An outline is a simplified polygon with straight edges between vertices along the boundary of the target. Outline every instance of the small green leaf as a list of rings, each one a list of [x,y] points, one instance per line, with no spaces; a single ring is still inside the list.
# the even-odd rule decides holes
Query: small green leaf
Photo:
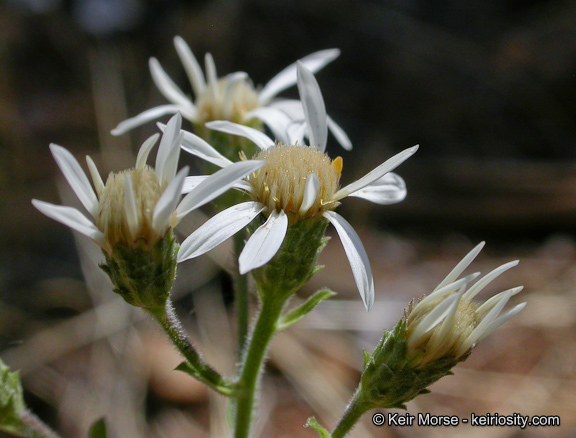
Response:
[[[88,437],[91,438],[107,438],[107,429],[106,424],[104,418],[101,418],[98,420],[91,426]]]
[[[281,318],[278,324],[278,330],[282,330],[297,322],[309,313],[319,304],[323,301],[336,295],[336,293],[328,289],[324,289],[317,292],[310,297],[302,304],[295,309],[289,312]]]
[[[191,376],[205,384],[209,386],[216,391],[225,396],[230,397],[235,397],[239,396],[243,392],[238,388],[234,386],[234,385],[223,379],[221,379],[221,382],[215,382],[207,378],[201,371],[197,369],[187,361],[183,361],[182,363],[175,368],[175,370],[183,372]]]
[[[312,418],[309,418],[305,426],[310,427],[317,431],[319,434],[320,438],[331,438],[331,436],[329,432],[324,428],[320,425],[314,417],[310,417]]]

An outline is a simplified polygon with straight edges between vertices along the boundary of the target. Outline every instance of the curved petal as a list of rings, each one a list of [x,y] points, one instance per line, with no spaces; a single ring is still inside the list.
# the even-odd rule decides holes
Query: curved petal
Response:
[[[367,186],[350,194],[349,196],[358,197],[365,199],[377,204],[386,205],[397,203],[405,199],[407,192],[406,186],[404,180],[397,174],[390,172],[380,178]]]
[[[203,94],[206,88],[206,82],[201,67],[187,44],[180,36],[176,36],[174,39],[175,48],[182,63],[193,89],[196,99]]]
[[[288,144],[300,144],[304,142],[304,138],[306,134],[307,130],[307,126],[305,121],[300,122],[296,121],[289,125],[286,131],[288,139]]]
[[[187,131],[183,131],[184,135],[181,147],[185,151],[220,167],[226,167],[234,163],[221,154],[207,142],[201,138]]]
[[[209,251],[219,245],[245,227],[263,210],[264,206],[256,202],[247,202],[235,205],[219,213],[207,221],[189,236],[184,241],[180,246],[178,254],[178,262],[199,256]]]
[[[480,336],[476,342],[478,342],[484,339],[488,336],[495,330],[511,318],[516,315],[523,310],[527,303],[525,302],[519,304],[515,306],[496,318],[485,330],[481,336]]]
[[[32,204],[41,212],[52,219],[57,221],[91,238],[98,244],[103,245],[104,243],[104,234],[97,228],[95,224],[85,217],[81,212],[74,208],[66,206],[59,206],[42,201],[33,199]]]
[[[186,194],[193,190],[201,183],[206,180],[209,176],[210,175],[203,175],[199,176],[189,176],[185,178],[184,182],[182,187],[181,194]]]
[[[297,83],[300,96],[303,106],[305,116],[309,130],[310,145],[324,152],[326,148],[327,138],[327,118],[326,111],[322,95],[319,86],[313,74],[300,62],[297,62],[297,69],[298,81]]]
[[[170,78],[166,73],[156,58],[152,57],[149,61],[149,66],[152,78],[157,87],[167,100],[182,107],[191,112],[195,113],[196,109],[194,105],[190,100]]]
[[[124,202],[124,211],[128,226],[131,235],[131,239],[135,237],[138,230],[138,212],[137,212],[135,196],[131,179],[129,172],[125,177]]]
[[[288,226],[288,218],[283,210],[273,210],[265,223],[258,228],[247,241],[239,257],[239,270],[240,274],[244,274],[252,270],[262,266],[269,262],[278,251],[285,237]]]
[[[271,103],[266,107],[270,108],[274,108],[280,110],[286,114],[290,119],[294,120],[300,120],[304,121],[305,118],[302,103],[300,100],[290,99],[281,99],[283,100],[278,100]]]
[[[77,161],[69,151],[62,147],[55,144],[51,144],[50,149],[54,158],[73,191],[89,213],[95,218],[98,213],[98,208],[99,202],[95,193],[86,175]]]
[[[169,104],[151,108],[132,118],[130,118],[119,123],[110,133],[114,136],[119,136],[131,130],[136,127],[163,116],[167,114],[174,114],[181,110],[180,106],[172,104]],[[187,117],[191,118],[193,117],[189,116]]]
[[[304,192],[302,203],[299,209],[299,215],[304,216],[310,208],[314,203],[318,194],[319,187],[320,185],[318,177],[313,173],[307,177]]]
[[[138,151],[135,168],[138,169],[143,169],[146,164],[149,154],[151,150],[154,146],[160,136],[158,133],[155,133],[144,142]]]
[[[462,273],[472,262],[477,256],[483,248],[486,242],[481,242],[468,253],[453,269],[440,284],[436,287],[434,291],[436,291],[453,282],[459,277]]]
[[[183,198],[176,210],[176,216],[178,220],[193,210],[211,201],[235,185],[240,180],[264,165],[265,161],[248,160],[235,163],[218,171],[209,177]]]
[[[430,311],[417,326],[412,333],[410,337],[416,340],[423,335],[435,327],[453,311],[456,309],[461,298],[461,294],[453,294],[441,302]]]
[[[391,171],[402,163],[416,152],[419,146],[414,146],[397,154],[386,161],[363,177],[339,190],[333,197],[333,201],[339,200],[371,184],[379,179],[387,173]]]
[[[344,149],[348,151],[352,150],[352,144],[350,139],[343,129],[329,116],[327,116],[327,124],[330,131],[334,136],[338,142]]]
[[[90,156],[87,155],[86,158],[87,165],[96,191],[98,198],[104,189],[104,183],[100,175],[96,165]]]
[[[205,55],[205,67],[207,76],[207,80],[209,91],[212,95],[213,101],[218,101],[219,94],[218,85],[218,80],[216,68],[214,60],[211,54],[208,51]]]
[[[207,123],[204,125],[210,129],[234,135],[242,136],[252,141],[262,150],[267,149],[274,146],[274,141],[265,134],[253,128],[227,121],[212,121]]]
[[[518,265],[519,261],[515,260],[507,263],[495,269],[482,278],[468,290],[464,296],[465,299],[472,300],[480,291],[501,274],[509,269]]]
[[[340,215],[332,211],[327,211],[322,215],[333,224],[341,240],[346,254],[350,263],[355,280],[361,296],[367,310],[370,310],[374,302],[374,282],[368,257],[359,237],[350,224]]]
[[[211,175],[201,175],[199,176],[189,176],[185,178],[181,193],[185,195],[192,191]],[[252,189],[252,186],[244,180],[240,180],[232,186],[233,188],[244,191],[249,193]]]
[[[292,124],[292,120],[285,113],[278,109],[269,107],[260,107],[245,114],[244,120],[249,120],[253,118],[256,118],[264,122],[272,132],[277,140],[285,144],[290,144],[286,131],[288,127]]]
[[[259,94],[259,101],[261,105],[266,105],[274,97],[279,93],[289,87],[293,86],[297,82],[296,63],[293,63],[274,76],[262,89]],[[340,49],[328,49],[319,51],[306,56],[300,60],[313,74],[324,66],[338,57],[340,53]]]
[[[180,113],[178,113],[170,119],[163,134],[158,150],[155,166],[156,173],[161,184],[168,184],[175,176],[183,134],[181,134],[181,125],[182,119]]]
[[[162,235],[170,224],[170,220],[175,210],[181,195],[184,180],[189,170],[188,166],[187,166],[180,170],[174,179],[170,183],[159,199],[154,209],[153,216],[153,228],[158,235]]]

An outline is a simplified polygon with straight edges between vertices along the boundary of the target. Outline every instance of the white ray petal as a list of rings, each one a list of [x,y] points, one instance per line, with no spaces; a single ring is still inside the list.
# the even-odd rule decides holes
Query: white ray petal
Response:
[[[159,199],[154,209],[153,216],[153,228],[158,235],[162,235],[171,224],[170,223],[173,214],[175,210],[181,195],[184,180],[189,170],[189,166],[187,166],[180,170],[174,179],[170,183]]]
[[[130,233],[131,238],[134,239],[138,231],[138,214],[136,204],[135,196],[131,179],[130,174],[126,174],[125,178],[124,201],[124,211]]]
[[[469,275],[454,282],[446,285],[441,288],[435,290],[431,293],[423,298],[418,304],[418,305],[422,306],[426,305],[430,301],[437,300],[454,292],[459,289],[463,286],[468,284],[480,275],[478,272],[473,274]]]
[[[152,78],[157,87],[167,100],[174,104],[176,104],[190,111],[195,112],[196,110],[195,106],[190,100],[172,80],[166,73],[156,58],[152,57],[149,61],[149,66]]]
[[[111,132],[112,135],[117,136],[121,135],[131,130],[136,127],[144,124],[150,121],[155,120],[167,114],[174,114],[183,109],[179,105],[169,104],[151,108],[132,118],[130,118],[119,123]],[[188,119],[192,119],[196,117],[195,115],[185,114]]]
[[[270,100],[283,90],[296,84],[297,78],[296,63],[293,63],[274,76],[262,89],[259,94],[259,103],[263,106],[270,102]],[[299,60],[313,73],[314,73],[339,56],[341,50],[337,49],[328,49],[313,53]]]
[[[374,282],[368,257],[359,237],[350,224],[340,215],[332,211],[327,211],[322,215],[333,224],[342,242],[344,249],[349,261],[356,283],[363,301],[367,310],[370,310],[374,302]]]
[[[199,256],[209,251],[219,245],[245,227],[263,210],[264,206],[259,203],[251,201],[235,205],[219,213],[207,221],[189,236],[180,246],[178,254],[178,262]]]
[[[90,156],[86,156],[86,160],[87,164],[96,192],[98,198],[104,189],[104,183],[100,175],[96,165]]]
[[[386,205],[397,203],[405,199],[407,192],[406,186],[404,180],[397,174],[391,172],[386,174],[377,180],[361,189],[349,194],[349,196],[358,197],[365,199],[377,204]]]
[[[525,302],[517,305],[507,311],[494,320],[485,330],[484,332],[476,342],[478,342],[484,339],[491,334],[495,330],[510,319],[522,311],[525,307],[527,303]]]
[[[511,297],[523,290],[523,286],[520,286],[513,288],[500,293],[490,298],[477,308],[476,312],[481,318],[494,307],[498,303],[501,298],[502,294],[506,294],[511,293]]]
[[[96,194],[83,170],[78,162],[70,152],[64,148],[55,144],[51,144],[50,149],[54,158],[73,191],[89,213],[95,218],[98,213],[98,207],[99,203]]]
[[[151,150],[154,146],[160,136],[158,133],[155,133],[144,142],[140,148],[137,155],[135,169],[143,169],[147,163],[148,156]]]
[[[181,146],[183,150],[189,153],[205,160],[220,167],[226,167],[234,163],[221,154],[207,142],[201,138],[187,131],[183,131],[184,133],[183,141]]]
[[[294,144],[290,143],[286,132],[287,128],[292,122],[292,120],[285,113],[278,109],[267,107],[260,107],[245,114],[244,119],[247,121],[253,118],[256,118],[264,122],[272,132],[277,140],[285,144]]]
[[[430,311],[417,326],[411,334],[409,338],[416,340],[435,327],[448,315],[457,307],[461,297],[459,294],[453,294],[441,302]]]
[[[302,203],[299,209],[299,215],[304,216],[310,208],[314,203],[316,199],[320,185],[318,177],[313,173],[307,177],[304,192]]]
[[[485,245],[485,242],[481,242],[469,252],[452,270],[446,277],[435,289],[436,291],[450,283],[454,282],[462,273],[472,262],[477,256]]]
[[[330,131],[334,136],[338,142],[344,149],[348,151],[352,150],[352,144],[350,139],[343,129],[329,116],[327,116],[327,124]]]
[[[466,351],[473,345],[480,340],[485,333],[487,328],[494,322],[509,300],[512,295],[510,290],[506,293],[500,294],[500,298],[498,302],[484,317],[460,347],[462,353]]]
[[[264,165],[265,161],[248,160],[235,163],[220,170],[212,175],[200,184],[183,198],[176,210],[177,218],[180,219],[191,211],[211,201],[235,185],[240,180]]]
[[[182,188],[181,194],[186,194],[193,190],[201,183],[206,180],[209,176],[210,175],[201,175],[199,176],[189,176],[185,178]]]
[[[339,190],[333,197],[334,202],[335,201],[339,200],[363,188],[377,180],[387,173],[391,171],[401,164],[418,150],[418,146],[414,146],[397,154],[386,161],[363,177]]]
[[[473,286],[468,290],[464,296],[464,299],[471,300],[492,281],[504,272],[513,267],[518,265],[519,261],[517,260],[505,264],[495,269],[482,278]]]
[[[254,269],[261,267],[270,261],[278,251],[284,240],[288,226],[288,218],[283,210],[274,210],[263,225],[258,228],[247,241],[239,257],[239,270],[240,274],[244,274]]]
[[[211,175],[201,175],[199,176],[189,176],[185,178],[184,184],[182,188],[182,193],[183,195],[187,194],[193,190]],[[245,192],[250,193],[252,189],[252,186],[244,180],[240,180],[231,187]]]
[[[307,126],[304,120],[300,122],[296,121],[291,123],[288,127],[286,131],[288,139],[288,144],[302,144],[307,131]]]
[[[177,164],[179,158],[180,148],[183,136],[181,133],[181,125],[182,119],[180,113],[178,113],[170,119],[163,134],[158,150],[155,166],[156,173],[161,184],[167,184],[173,179],[176,172]]]
[[[300,62],[297,62],[297,68],[298,82],[297,82],[300,98],[302,102],[305,116],[309,129],[310,145],[317,148],[324,153],[326,148],[327,138],[327,116],[323,98],[318,84],[313,74]]]
[[[201,68],[193,53],[190,48],[180,36],[176,36],[174,39],[175,48],[182,63],[193,89],[196,98],[199,98],[204,92],[206,88],[206,82]]]
[[[205,124],[205,126],[211,129],[230,134],[242,136],[252,141],[262,150],[267,149],[274,146],[274,141],[265,134],[253,128],[227,121],[212,121]]]
[[[98,244],[103,245],[104,243],[104,235],[96,226],[96,225],[87,218],[81,212],[74,208],[66,206],[59,206],[42,201],[33,199],[32,204],[40,211],[47,216],[91,238]]]
[[[216,68],[214,60],[211,54],[208,51],[205,55],[205,66],[207,77],[207,82],[214,101],[218,101],[219,96],[218,83],[217,85],[218,80]]]
[[[271,103],[266,107],[270,108],[274,108],[280,110],[286,114],[290,119],[295,120],[300,120],[304,121],[304,117],[305,119],[302,103],[300,100],[290,99],[281,99],[283,100],[278,100]]]

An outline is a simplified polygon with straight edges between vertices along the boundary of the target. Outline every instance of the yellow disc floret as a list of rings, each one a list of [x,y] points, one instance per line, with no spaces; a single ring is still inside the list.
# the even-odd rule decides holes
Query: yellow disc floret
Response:
[[[343,164],[342,158],[338,157],[333,161],[324,153],[316,149],[306,146],[278,144],[274,147],[262,151],[253,158],[257,160],[266,160],[266,165],[247,178],[252,187],[252,195],[255,201],[260,202],[266,206],[269,212],[281,209],[287,214],[292,223],[304,218],[319,216],[322,212],[333,209],[339,204],[332,200],[339,187],[339,181]],[[318,179],[318,189],[314,200],[306,211],[301,211],[307,181],[313,173]]]
[[[226,78],[222,78],[217,81],[215,89],[212,84],[208,84],[204,93],[198,97],[196,104],[198,109],[199,117],[200,121],[205,122],[215,120],[228,120],[237,123],[243,123],[245,114],[250,111],[255,109],[259,106],[258,99],[258,95],[251,82],[245,79],[239,80],[233,84]]]

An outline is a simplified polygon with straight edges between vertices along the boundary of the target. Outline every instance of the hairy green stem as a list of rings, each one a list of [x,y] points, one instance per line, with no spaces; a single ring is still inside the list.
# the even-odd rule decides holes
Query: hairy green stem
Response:
[[[357,390],[354,396],[345,411],[337,426],[331,434],[332,438],[343,438],[349,433],[361,417],[369,408],[360,396],[361,391]]]
[[[170,299],[163,308],[159,308],[147,309],[150,314],[157,320],[177,349],[184,357],[194,371],[194,376],[199,380],[206,384],[216,391],[226,396],[235,396],[235,391],[233,385],[206,363],[191,343],[182,326],[175,312]]]
[[[253,331],[243,365],[242,372],[238,384],[243,391],[241,395],[237,398],[236,415],[235,438],[248,438],[250,435],[250,429],[252,424],[254,407],[257,397],[257,393],[261,374],[267,350],[271,340],[276,331],[278,321],[287,298],[284,296],[277,296],[271,294],[264,297],[257,321]]]
[[[246,237],[246,231],[242,230],[234,236],[234,250],[235,254],[234,261],[234,299],[236,310],[237,320],[238,356],[240,359],[244,356],[244,352],[248,335],[249,315],[249,306],[248,287],[249,289],[248,275],[242,275],[239,271],[239,257],[244,245],[244,241]]]

